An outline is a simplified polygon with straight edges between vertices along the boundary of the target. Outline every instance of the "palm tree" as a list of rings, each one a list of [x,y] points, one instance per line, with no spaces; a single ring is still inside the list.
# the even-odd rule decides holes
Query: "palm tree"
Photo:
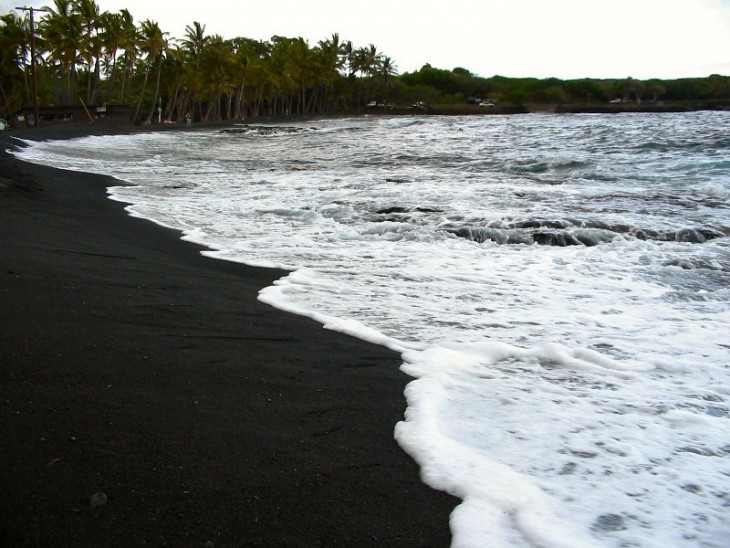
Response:
[[[398,75],[397,68],[392,58],[388,56],[382,56],[380,64],[380,73],[384,80],[386,101],[388,100],[389,94],[389,87],[390,79]]]
[[[81,46],[82,24],[79,16],[74,10],[71,0],[54,0],[54,6],[40,22],[39,29],[44,51],[48,54],[48,60],[57,67],[60,74],[66,81],[65,97],[63,102],[70,104],[74,102],[76,82],[75,83],[76,67],[79,61],[79,51]]]
[[[182,121],[183,112],[185,108],[187,80],[186,61],[186,54],[181,48],[173,43],[169,43],[163,61],[163,80],[168,100],[165,109],[164,118],[166,122],[173,121],[177,112],[177,120]]]
[[[215,35],[208,38],[200,57],[204,65],[204,69],[201,74],[204,96],[208,103],[206,111],[201,119],[206,120],[212,119],[221,120],[221,100],[227,95],[227,117],[230,117],[233,99],[235,92],[236,85],[234,81],[232,68],[235,62],[232,42],[223,40],[221,36]]]
[[[119,47],[123,53],[121,61],[122,65],[122,82],[119,97],[122,102],[126,101],[131,86],[127,86],[130,80],[138,57],[141,38],[137,27],[134,22],[133,17],[128,10],[124,9],[119,12],[120,17],[121,35],[121,40]]]
[[[375,45],[371,44],[368,47],[360,49],[358,59],[360,63],[359,67],[362,74],[368,76],[375,76],[379,71],[383,60],[383,56],[377,49]]]
[[[299,37],[298,38],[290,40],[287,48],[288,66],[288,70],[292,83],[292,93],[296,90],[296,103],[293,96],[289,98],[288,112],[293,112],[296,105],[296,112],[304,114],[308,112],[307,90],[312,90],[311,97],[315,94],[316,74],[316,58],[313,54],[306,41]]]
[[[359,72],[362,78],[367,77],[373,77],[379,73],[383,56],[377,50],[376,46],[372,44],[366,47],[359,48],[352,53],[350,64],[351,76]],[[363,82],[361,80],[357,82],[357,106],[361,106],[362,86]]]
[[[150,112],[144,123],[147,125],[151,122],[155,107],[158,100],[161,74],[162,60],[165,51],[167,47],[167,39],[157,23],[148,19],[142,22],[141,27],[141,50],[146,53],[144,82],[140,94],[134,119],[137,119],[146,88],[150,69],[156,64],[157,66],[156,88],[154,98]]]
[[[23,88],[25,91],[25,102],[30,103],[30,89],[28,84],[27,73],[25,69],[25,62],[29,54],[28,28],[24,20],[13,12],[0,16],[0,95],[2,101],[2,111],[3,116],[9,116],[23,104]]]
[[[251,109],[251,115],[256,118],[265,107],[264,103],[265,99],[264,94],[272,85],[274,78],[271,67],[271,58],[273,47],[272,42],[256,42],[254,49],[256,54],[255,65],[249,76],[250,85],[255,89]]]
[[[197,106],[198,112],[202,114],[202,101],[200,96],[202,85],[200,78],[200,61],[202,53],[210,38],[205,33],[205,26],[194,20],[193,26],[188,25],[185,29],[185,37],[181,40],[181,44],[194,61],[194,73],[190,83],[190,90],[193,95],[192,100],[194,107]]]
[[[341,79],[342,73],[347,71],[348,66],[349,54],[352,50],[352,43],[348,41],[344,42],[341,41],[338,33],[333,33],[330,39],[319,42],[317,51],[318,55],[317,69],[318,79],[317,90],[319,94],[317,98],[320,103],[320,111],[328,108],[327,104],[330,92],[337,84]]]
[[[329,39],[319,41],[318,45],[327,66],[339,72],[345,69],[348,59],[348,52],[352,50],[352,46],[351,42],[342,42],[338,33],[333,33]]]
[[[260,41],[244,38],[236,38],[231,41],[234,54],[232,68],[234,79],[238,84],[233,117],[236,119],[240,119],[246,116],[246,101],[245,96],[246,86],[249,79],[254,72],[260,70],[260,58],[266,50],[266,45]]]
[[[99,77],[99,67],[102,43],[98,33],[100,26],[100,14],[99,7],[94,0],[73,0],[72,5],[74,10],[78,15],[80,21],[82,34],[79,47],[81,55],[86,62],[87,80],[87,101],[90,103],[96,103],[96,88]]]
[[[115,92],[116,76],[117,55],[123,44],[125,30],[123,26],[123,18],[121,13],[105,12],[100,16],[99,23],[99,35],[101,42],[103,55],[102,62],[102,67],[104,74],[107,78],[106,97],[113,97]]]
[[[345,63],[343,68],[345,69],[347,74],[350,78],[354,77],[357,71],[356,68],[356,50],[353,45],[352,41],[345,41],[342,46]]]

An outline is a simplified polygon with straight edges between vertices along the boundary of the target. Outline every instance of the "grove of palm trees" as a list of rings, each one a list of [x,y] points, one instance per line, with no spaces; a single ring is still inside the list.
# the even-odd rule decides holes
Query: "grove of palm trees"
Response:
[[[273,36],[267,42],[243,37],[228,38],[207,34],[205,25],[196,21],[187,26],[183,38],[172,37],[151,19],[137,22],[129,11],[101,12],[95,0],[54,0],[51,6],[32,10],[17,9],[0,16],[0,117],[12,119],[13,114],[30,106],[107,105],[127,105],[130,123],[148,124],[153,121],[180,122],[188,115],[199,121],[217,121],[267,115],[311,115],[360,112],[368,105],[403,107],[415,102],[441,106],[441,112],[466,113],[483,98],[504,105],[604,105],[608,103],[684,103],[696,107],[726,108],[730,103],[730,77],[717,75],[673,80],[581,79],[480,77],[463,68],[439,69],[426,64],[418,71],[399,75],[394,59],[383,54],[372,44],[359,47],[335,34],[312,45],[300,37]]]
[[[101,12],[95,0],[54,0],[52,6],[35,11],[34,34],[32,38],[29,12],[18,10],[0,15],[0,116],[9,117],[19,109],[33,103],[31,39],[35,40],[38,101],[41,105],[102,104],[129,104],[136,123],[150,123],[158,106],[163,108],[165,121],[180,121],[189,113],[195,120],[210,121],[261,115],[325,113],[355,109],[369,96],[386,94],[390,78],[397,73],[393,60],[379,52],[374,45],[358,48],[334,34],[312,46],[301,38],[273,37],[267,42],[241,37],[229,39],[206,33],[205,24],[191,22],[182,38],[170,37],[155,21],[147,20],[137,23],[129,11]]]

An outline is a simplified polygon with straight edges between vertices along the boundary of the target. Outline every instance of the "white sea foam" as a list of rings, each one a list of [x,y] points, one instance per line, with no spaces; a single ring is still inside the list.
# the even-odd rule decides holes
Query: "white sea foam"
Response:
[[[27,160],[114,175],[135,185],[110,189],[111,197],[129,203],[129,213],[184,231],[186,239],[208,245],[212,257],[286,269],[291,273],[260,293],[262,301],[404,353],[404,370],[416,379],[407,387],[408,413],[394,431],[399,442],[420,464],[425,482],[463,498],[451,517],[454,546],[726,546],[730,534],[729,345],[730,305],[730,167],[721,138],[730,118],[727,112],[668,115],[363,118],[322,122],[299,131],[189,132],[87,138],[73,141],[38,143],[20,153]],[[537,243],[581,243],[561,248]]]

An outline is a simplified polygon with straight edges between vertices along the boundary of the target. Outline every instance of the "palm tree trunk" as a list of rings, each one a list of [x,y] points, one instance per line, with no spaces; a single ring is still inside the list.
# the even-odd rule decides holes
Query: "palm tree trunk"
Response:
[[[87,100],[88,104],[93,104],[93,79],[92,60],[90,56],[87,60]]]
[[[246,80],[245,76],[244,76],[238,90],[236,101],[235,116],[236,119],[241,119],[245,117],[245,107],[244,103],[245,97],[245,88]]]
[[[180,83],[176,87],[175,91],[172,96],[172,100],[167,105],[165,113],[164,118],[166,122],[170,122],[175,111],[176,106],[178,101],[178,97],[180,90]]]
[[[254,103],[252,115],[254,117],[258,117],[261,105],[263,93],[263,90],[261,86],[260,86],[258,90],[257,96],[254,101]]]
[[[30,84],[28,78],[28,73],[27,69],[22,71],[23,76],[25,92],[26,102],[26,104],[32,104],[31,97]]]
[[[229,90],[228,94],[227,92],[228,100],[226,118],[227,120],[231,119],[232,115],[233,102],[234,94],[233,92]]]
[[[100,57],[97,57],[95,63],[94,72],[93,89],[92,98],[94,103],[98,103],[98,90],[100,78]]]
[[[185,116],[189,111],[189,92],[186,90],[180,92],[177,102],[176,112],[170,113],[175,115],[174,119],[177,122],[182,122]]]
[[[4,87],[1,81],[0,82],[0,96],[1,94],[3,100],[4,110],[9,113],[11,112],[11,109],[8,101],[6,92]]]
[[[149,70],[149,66],[145,72],[145,76],[142,89],[139,98],[137,106],[134,117],[132,121],[133,123],[136,122],[139,113],[146,88],[148,78]]]
[[[307,108],[305,108],[305,114],[313,112],[315,106],[314,106],[318,99],[320,86],[316,86],[310,96]]]
[[[129,67],[125,64],[124,68],[121,89],[121,101],[124,102],[126,101],[127,89],[128,78],[129,72]]]
[[[68,95],[66,98],[66,103],[70,105],[74,102],[74,98],[76,97],[76,72],[73,67],[69,67],[68,74]]]
[[[161,76],[162,57],[160,56],[158,59],[158,65],[156,82],[155,97],[149,115],[145,121],[145,125],[150,125],[153,117],[155,109],[157,106],[159,95]]]
[[[206,122],[210,120],[214,116],[215,110],[220,98],[220,95],[218,91],[215,91],[210,98],[209,96],[206,112],[204,116],[202,117],[202,121]]]
[[[112,63],[109,80],[109,95],[113,101],[117,97],[115,87],[116,56],[116,52],[112,52]]]

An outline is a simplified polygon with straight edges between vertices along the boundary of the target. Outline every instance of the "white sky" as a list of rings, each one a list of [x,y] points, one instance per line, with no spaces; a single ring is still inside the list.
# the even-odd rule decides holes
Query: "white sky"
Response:
[[[343,40],[351,40],[357,48],[373,43],[379,51],[393,58],[400,72],[416,70],[426,63],[438,68],[449,69],[460,66],[482,76],[583,78],[659,78],[704,77],[714,73],[730,75],[730,0],[462,0],[452,2],[420,0],[367,0],[355,3],[344,0],[207,0],[196,2],[188,0],[96,0],[102,10],[117,11],[127,7],[137,23],[150,18],[173,37],[182,38],[185,26],[197,21],[206,25],[206,33],[231,38],[237,36],[266,40],[275,35],[304,38],[313,46],[337,32]],[[0,0],[0,10],[4,13],[18,5],[51,6],[53,1]]]

